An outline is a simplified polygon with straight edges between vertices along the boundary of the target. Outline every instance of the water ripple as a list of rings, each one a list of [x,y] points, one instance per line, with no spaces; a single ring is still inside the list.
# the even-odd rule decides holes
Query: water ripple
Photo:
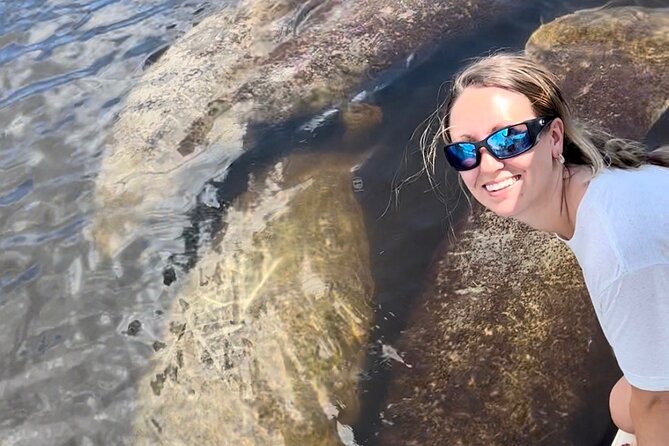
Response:
[[[164,325],[155,305],[162,293],[161,271],[155,266],[160,257],[149,255],[142,241],[128,247],[119,261],[111,263],[99,258],[83,235],[93,210],[91,196],[107,137],[123,98],[142,75],[141,67],[147,57],[190,29],[195,21],[230,2],[208,2],[204,0],[0,0],[0,221],[0,396],[0,445],[111,444],[132,444],[128,427],[133,417],[134,385],[152,353],[153,333],[159,333]],[[130,338],[119,331],[135,319],[142,320],[143,334]]]
[[[78,35],[67,34],[63,35],[53,35],[42,41],[34,44],[26,45],[18,45],[13,43],[0,49],[0,66],[22,55],[36,51],[42,51],[43,55],[49,55],[57,47],[76,42],[85,42],[92,38],[97,37],[118,30],[145,20],[149,17],[169,9],[173,5],[166,3],[145,10],[123,20],[118,21],[108,25],[99,26],[86,31]]]
[[[33,27],[37,24],[51,21],[68,14],[84,14],[87,21],[91,14],[111,4],[119,2],[119,0],[100,0],[85,4],[77,4],[73,3],[62,5],[56,5],[45,10],[44,6],[46,0],[39,1],[31,0],[33,1],[13,2],[13,12],[0,3],[0,28],[6,33],[18,31],[25,31]],[[30,14],[21,16],[19,13],[29,11]]]
[[[81,218],[64,226],[51,231],[47,231],[36,233],[21,234],[13,236],[9,236],[0,242],[0,249],[7,249],[26,246],[33,246],[42,244],[42,243],[66,239],[78,234],[81,229],[85,226],[86,220]]]
[[[2,294],[0,294],[0,305],[4,300],[4,293],[9,293],[18,286],[29,282],[36,278],[39,274],[40,270],[39,265],[33,264],[15,278],[10,278],[0,277],[0,291],[2,291]]]
[[[97,74],[103,68],[112,62],[117,52],[113,52],[96,60],[93,64],[86,68],[74,71],[39,81],[21,88],[9,93],[5,98],[0,99],[0,110],[30,96],[50,90],[56,87],[70,82],[74,80]]]
[[[34,182],[32,179],[28,179],[18,186],[11,192],[4,195],[0,195],[0,207],[4,207],[17,202],[27,195],[33,190],[34,186]]]

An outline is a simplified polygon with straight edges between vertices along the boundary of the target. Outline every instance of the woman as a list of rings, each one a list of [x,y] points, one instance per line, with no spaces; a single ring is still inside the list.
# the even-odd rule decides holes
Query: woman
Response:
[[[453,81],[449,98],[438,114],[439,129],[424,152],[427,165],[433,164],[436,152],[443,147],[447,159],[476,200],[496,214],[517,219],[536,229],[554,233],[568,244],[578,259],[598,318],[624,375],[609,394],[612,419],[620,429],[635,434],[640,445],[669,444],[669,167],[669,146],[648,153],[641,144],[614,138],[604,132],[583,127],[574,120],[558,86],[556,77],[541,66],[521,55],[498,54],[477,61],[460,72]]]

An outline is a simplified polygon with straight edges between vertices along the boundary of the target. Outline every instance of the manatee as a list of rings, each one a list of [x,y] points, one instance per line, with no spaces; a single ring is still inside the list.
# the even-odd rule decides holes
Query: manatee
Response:
[[[226,214],[226,231],[209,248],[178,288],[173,287],[172,306],[166,314],[164,339],[155,343],[156,352],[148,371],[138,384],[136,444],[162,444],[235,445],[335,445],[352,434],[349,425],[356,416],[358,375],[361,371],[372,312],[373,285],[369,265],[369,252],[363,218],[352,188],[351,169],[358,162],[350,156],[295,154],[282,160],[266,171],[253,174],[248,191],[238,198]]]
[[[502,0],[481,0],[462,2],[451,0],[396,0],[380,3],[370,0],[350,2],[333,0],[280,0],[276,1],[242,0],[237,7],[226,8],[205,19],[171,47],[153,64],[126,98],[106,147],[96,184],[95,201],[97,211],[89,231],[100,253],[112,257],[136,238],[174,240],[187,222],[186,213],[206,181],[214,177],[224,178],[231,164],[245,151],[253,150],[258,139],[257,129],[298,121],[321,111],[337,120],[338,113],[327,113],[350,100],[361,102],[370,94],[364,90],[394,70],[400,70],[417,63],[436,44],[474,30],[478,21],[513,13],[514,6]]]
[[[430,283],[397,346],[403,363],[392,368],[393,375],[379,439],[380,445],[459,444],[466,445],[503,444],[588,445],[600,443],[612,429],[608,408],[608,393],[621,374],[597,321],[576,260],[564,244],[552,236],[535,231],[515,221],[500,218],[476,205],[454,244],[444,244],[432,270]],[[559,75],[578,115],[618,132],[618,136],[643,136],[668,101],[666,62],[669,52],[666,29],[667,10],[649,10],[641,8],[612,8],[577,12],[542,26],[528,40],[526,53],[547,65]],[[603,46],[616,49],[614,58],[639,57],[639,63],[600,65]],[[636,99],[622,99],[618,92],[633,93]],[[650,78],[663,82],[664,87],[646,81]],[[579,79],[583,81],[586,92],[576,87]],[[656,35],[663,28],[663,38]]]

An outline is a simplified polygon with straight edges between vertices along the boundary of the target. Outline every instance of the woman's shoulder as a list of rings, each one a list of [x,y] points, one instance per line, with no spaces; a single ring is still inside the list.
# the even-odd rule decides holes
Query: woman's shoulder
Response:
[[[669,168],[650,165],[646,165],[636,169],[606,169],[591,179],[578,211],[578,231],[581,241],[587,241],[589,248],[610,246],[613,255],[617,257],[623,269],[636,267],[659,255],[669,256]]]
[[[654,264],[669,263],[669,188],[669,169],[653,166],[645,166],[631,170],[607,169],[592,177],[578,208],[574,237],[567,242],[578,259],[591,295],[597,296],[613,282],[628,273]]]
[[[639,167],[622,169],[620,168],[606,168],[601,170],[592,180],[594,182],[614,182],[618,183],[638,186],[649,182],[657,182],[664,183],[669,182],[669,167],[665,167],[651,164],[645,164]]]
[[[669,168],[652,165],[645,165],[638,168],[628,169],[609,168],[603,170],[591,179],[586,194],[589,198],[586,202],[587,206],[596,208],[609,214],[612,218],[621,214],[627,214],[645,208],[652,210],[657,217],[669,217],[669,207],[660,207],[669,202]],[[661,215],[656,215],[661,211]]]

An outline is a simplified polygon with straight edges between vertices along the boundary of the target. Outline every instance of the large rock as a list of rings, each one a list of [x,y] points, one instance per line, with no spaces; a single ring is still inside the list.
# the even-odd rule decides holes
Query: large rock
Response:
[[[399,347],[406,355],[403,360],[413,368],[397,367],[384,418],[393,424],[383,430],[380,445],[458,444],[465,445],[509,444],[555,445],[594,444],[592,436],[602,436],[608,427],[606,396],[601,389],[608,389],[618,375],[612,356],[600,332],[575,260],[560,241],[484,211],[477,207],[468,227],[435,265],[433,284],[428,290]],[[587,416],[589,433],[580,422]]]
[[[579,11],[543,25],[533,33],[526,45],[526,52],[559,75],[564,92],[575,108],[586,118],[604,126],[618,136],[640,140],[669,105],[669,50],[669,13],[666,8],[658,9],[635,7],[621,7]]]
[[[438,444],[484,445],[492,444],[597,445],[611,428],[608,410],[608,391],[621,374],[597,322],[577,263],[566,246],[550,235],[539,233],[511,220],[503,220],[476,206],[471,218],[453,245],[444,247],[431,276],[432,282],[398,346],[411,368],[396,366],[384,418],[387,422],[380,435],[379,443],[384,446]],[[642,137],[669,100],[666,68],[669,55],[667,10],[648,10],[640,8],[615,8],[577,12],[540,27],[527,43],[527,54],[546,64],[560,76],[577,114],[614,131],[620,136]]]
[[[138,387],[137,444],[242,446],[293,445],[336,445],[352,435],[348,425],[356,416],[358,375],[361,370],[372,312],[373,285],[368,263],[368,245],[361,211],[352,189],[351,172],[354,162],[350,157],[294,155],[254,177],[247,193],[240,197],[227,214],[225,236],[214,242],[173,298],[173,304],[167,316],[164,342],[154,344],[157,350],[150,369]]]
[[[380,3],[370,0],[341,2],[333,0],[243,0],[236,9],[229,8],[206,19],[168,50],[149,70],[140,83],[129,95],[114,127],[96,184],[96,215],[90,231],[100,251],[112,256],[137,237],[173,239],[187,223],[185,214],[206,181],[217,175],[224,178],[229,165],[246,150],[252,150],[259,136],[250,131],[260,124],[275,124],[308,116],[316,111],[338,106],[354,96],[357,102],[365,98],[359,90],[391,66],[405,67],[421,59],[417,50],[430,48],[432,43],[473,31],[479,21],[514,12],[508,2],[493,0],[458,1],[450,0],[396,0]],[[338,113],[326,113],[325,117],[336,118]]]

